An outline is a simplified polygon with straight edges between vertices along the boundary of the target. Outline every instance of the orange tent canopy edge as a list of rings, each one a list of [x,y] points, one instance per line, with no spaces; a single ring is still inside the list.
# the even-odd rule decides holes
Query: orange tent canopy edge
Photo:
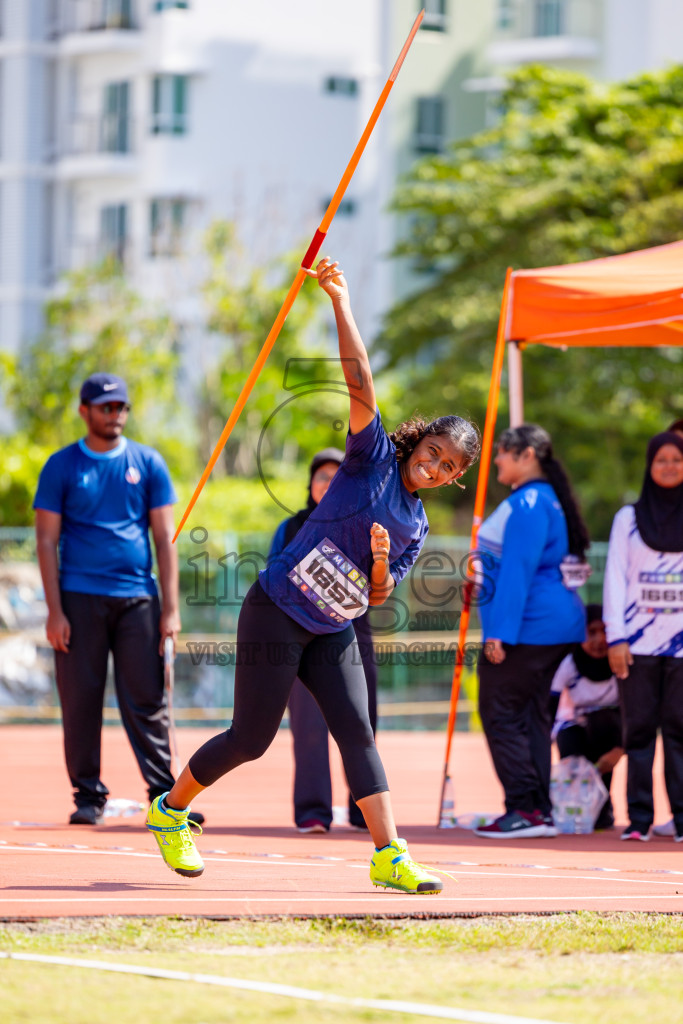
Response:
[[[666,346],[683,345],[683,240],[644,250],[572,264],[513,272],[506,326],[506,340],[562,347],[571,346]]]

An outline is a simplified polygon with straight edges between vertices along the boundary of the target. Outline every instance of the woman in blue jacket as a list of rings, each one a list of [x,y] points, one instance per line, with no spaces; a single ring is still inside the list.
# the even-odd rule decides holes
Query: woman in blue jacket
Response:
[[[479,528],[479,546],[486,584],[479,595],[484,647],[479,667],[479,709],[494,766],[504,790],[506,813],[490,824],[475,830],[478,835],[492,838],[547,837],[556,835],[549,792],[551,756],[550,686],[558,666],[574,644],[585,640],[585,609],[575,590],[585,577],[581,572],[589,537],[563,467],[553,454],[550,435],[538,425],[526,424],[502,432],[495,461],[499,482],[512,488],[512,493]]]

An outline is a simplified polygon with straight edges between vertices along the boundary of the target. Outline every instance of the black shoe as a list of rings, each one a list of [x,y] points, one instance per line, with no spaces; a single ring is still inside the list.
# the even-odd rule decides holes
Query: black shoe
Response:
[[[614,817],[611,808],[606,814],[603,807],[596,821],[594,827],[594,831],[604,831],[613,829],[615,824]]]
[[[71,815],[69,820],[69,824],[74,825],[97,825],[102,821],[103,815],[103,808],[96,805],[88,804],[77,808]]]
[[[630,823],[622,833],[620,839],[626,841],[637,841],[646,842],[650,840],[649,830],[649,826],[638,826]]]

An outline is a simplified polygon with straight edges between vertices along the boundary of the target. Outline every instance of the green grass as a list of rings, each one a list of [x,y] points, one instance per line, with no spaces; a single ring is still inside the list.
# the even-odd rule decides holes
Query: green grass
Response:
[[[341,995],[375,999],[397,999],[561,1021],[641,1024],[642,1020],[683,1022],[683,920],[680,916],[575,913],[538,917],[414,920],[349,919],[228,921],[126,918],[60,920],[0,925],[0,950],[93,959],[289,984]],[[341,1007],[173,981],[91,972],[84,969],[0,960],[3,988],[3,1017],[9,1021],[58,1024],[135,1024],[176,1023],[213,1024],[294,1020],[299,1024],[330,1021],[415,1021],[428,1019],[376,1010]]]

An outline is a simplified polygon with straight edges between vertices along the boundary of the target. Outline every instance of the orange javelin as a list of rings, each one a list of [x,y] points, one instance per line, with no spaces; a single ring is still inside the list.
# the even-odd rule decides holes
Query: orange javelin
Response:
[[[498,327],[482,443],[470,541],[470,552],[476,550],[478,531],[483,519],[497,413],[500,385],[505,349],[505,336],[512,269],[508,268],[506,275]],[[458,647],[453,674],[444,769],[442,783],[439,818],[440,822],[446,788],[449,781],[449,764],[463,665],[463,653],[469,624],[473,583],[470,576],[471,569],[468,563],[468,579],[465,585],[462,610],[460,618]]]
[[[173,538],[175,542],[198,498],[244,407],[306,276],[304,269],[299,269],[268,335],[198,483]],[[404,45],[375,106],[361,137],[322,219],[304,256],[301,267],[310,268],[318,252],[359,161],[424,16],[424,8],[418,14]]]

